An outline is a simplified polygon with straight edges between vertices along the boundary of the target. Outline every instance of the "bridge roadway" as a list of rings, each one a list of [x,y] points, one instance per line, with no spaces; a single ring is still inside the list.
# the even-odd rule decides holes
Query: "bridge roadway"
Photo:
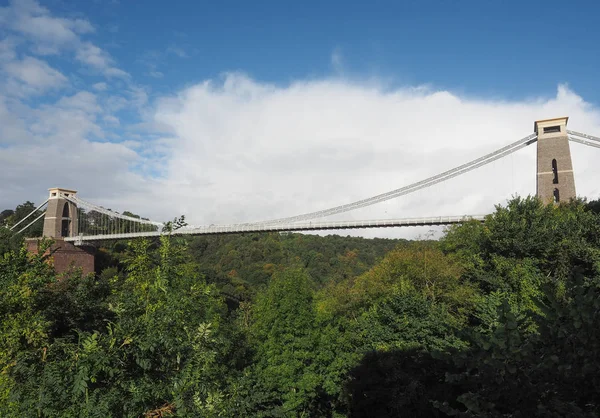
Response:
[[[379,228],[417,226],[439,226],[463,223],[470,220],[484,221],[485,215],[467,215],[463,216],[447,216],[378,220],[348,221],[331,221],[296,223],[245,224],[229,225],[215,225],[199,227],[186,227],[173,231],[172,235],[207,235],[266,232],[285,232],[348,229]],[[167,233],[158,231],[150,232],[126,233],[69,237],[65,237],[65,241],[73,242],[76,246],[97,241],[128,239],[166,235]]]

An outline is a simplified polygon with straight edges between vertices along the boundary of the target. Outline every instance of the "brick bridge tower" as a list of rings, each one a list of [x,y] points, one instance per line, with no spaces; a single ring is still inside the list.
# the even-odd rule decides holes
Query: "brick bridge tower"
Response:
[[[63,273],[75,268],[79,268],[85,274],[95,273],[95,248],[78,246],[64,240],[65,238],[78,236],[78,206],[64,197],[76,196],[77,191],[61,188],[50,188],[49,193],[49,198],[44,219],[43,237],[52,239],[54,243],[48,251],[51,257],[55,270],[59,273]],[[30,238],[25,240],[29,252],[38,253],[39,247],[39,238]]]
[[[537,145],[537,165],[536,194],[545,204],[552,203],[567,202],[571,199],[576,198],[576,194],[573,169],[568,138],[566,130],[568,117],[557,118],[537,121],[534,124],[534,129],[538,136]]]

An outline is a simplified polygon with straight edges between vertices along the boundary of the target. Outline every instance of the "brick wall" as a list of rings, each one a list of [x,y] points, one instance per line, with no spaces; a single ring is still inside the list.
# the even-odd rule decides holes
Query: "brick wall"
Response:
[[[55,238],[54,243],[49,250],[52,262],[57,273],[63,273],[75,268],[81,268],[84,274],[95,273],[95,248],[91,247],[76,246],[69,242],[65,242],[64,240]],[[38,239],[26,239],[27,250],[32,253],[38,253]]]

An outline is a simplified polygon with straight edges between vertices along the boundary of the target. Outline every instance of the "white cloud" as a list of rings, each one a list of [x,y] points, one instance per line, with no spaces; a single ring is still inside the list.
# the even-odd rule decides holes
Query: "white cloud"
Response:
[[[108,115],[104,116],[103,120],[110,125],[115,126],[119,126],[120,124],[120,122],[118,118],[112,115]]]
[[[5,7],[0,7],[0,159],[3,172],[2,206],[9,207],[42,194],[49,184],[66,184],[87,190],[93,188],[108,196],[120,196],[127,189],[127,194],[144,193],[146,180],[138,173],[145,172],[144,163],[156,158],[158,148],[149,149],[147,140],[138,136],[133,140],[123,140],[120,134],[120,120],[116,112],[126,109],[129,120],[148,102],[148,96],[145,89],[131,82],[129,74],[117,67],[113,58],[103,49],[85,39],[85,35],[95,30],[87,20],[57,17],[34,0],[15,0]],[[89,75],[91,69],[107,77],[118,77],[126,81],[114,81],[119,90],[108,92],[108,83],[100,82],[90,85],[90,91],[84,91],[85,79],[73,74],[72,85],[66,76],[39,57],[18,55],[23,54],[57,54],[51,60],[76,61],[87,68],[82,74]],[[69,86],[68,95],[62,93],[56,99],[55,90]],[[51,93],[39,101],[31,100],[31,95]]]
[[[27,39],[31,42],[31,49],[35,54],[44,55],[60,54],[66,51],[75,52],[76,60],[98,71],[107,77],[129,78],[129,74],[116,66],[110,54],[91,42],[83,40],[81,36],[95,31],[93,25],[86,19],[75,18],[71,19],[53,16],[50,11],[34,0],[14,0],[9,7],[0,8],[0,20],[6,28],[10,29],[20,36]],[[0,59],[3,49],[0,45]]]
[[[50,14],[49,10],[42,6],[37,1],[31,0],[14,0],[9,7],[4,9],[4,15],[6,16],[7,24],[13,29],[23,34],[33,41],[34,41],[37,52],[43,54],[54,54],[59,53],[60,49],[78,42],[79,38],[79,34],[86,34],[94,31],[93,27],[89,21],[82,19],[68,19],[55,17]]]
[[[89,42],[84,42],[77,50],[76,55],[76,59],[83,63],[95,68],[103,73],[106,77],[116,77],[125,78],[130,77],[128,73],[113,66],[114,62],[110,55],[100,48]]]
[[[32,57],[26,57],[22,60],[9,62],[4,66],[4,70],[10,75],[24,84],[24,86],[28,93],[42,93],[50,89],[56,89],[62,87],[68,83],[67,78],[57,70],[53,68],[43,61]]]
[[[141,187],[137,192],[143,193],[145,180],[129,170],[136,164],[140,164],[143,160],[128,144],[122,143],[99,142],[105,135],[102,126],[97,121],[101,115],[104,122],[114,122],[109,115],[104,114],[95,94],[83,91],[69,96],[64,96],[55,102],[34,108],[0,96],[0,164],[3,170],[2,206],[10,207],[27,199],[38,199],[43,197],[49,185],[57,184],[86,190],[97,189],[99,193],[107,195],[136,192],[133,187]]]
[[[82,44],[76,53],[76,58],[80,61],[93,67],[103,69],[107,67],[111,64],[111,59],[106,52],[89,42],[87,42]]]
[[[93,89],[97,91],[104,91],[108,88],[107,83],[103,82],[99,82],[92,85]]]
[[[140,108],[147,104],[148,100],[148,95],[145,89],[140,86],[130,85],[128,91],[127,89],[126,94],[129,98],[130,103]]]
[[[103,74],[107,77],[114,77],[119,78],[126,79],[130,77],[130,74],[125,71],[120,69],[116,67],[108,67],[103,70]]]
[[[556,97],[530,101],[504,102],[463,97],[448,92],[414,88],[391,89],[337,79],[294,83],[286,87],[273,87],[235,74],[226,76],[222,83],[208,81],[183,90],[179,95],[158,102],[155,120],[171,127],[174,134],[166,139],[168,158],[162,195],[168,198],[168,206],[153,205],[158,215],[185,213],[193,223],[231,223],[283,217],[339,205],[391,190],[449,169],[531,134],[534,120],[566,114],[571,116],[571,125],[585,132],[600,133],[600,112],[565,87],[559,87]],[[494,206],[515,194],[535,194],[535,147],[530,147],[511,156],[458,178],[423,191],[370,208],[338,216],[343,219],[382,218],[489,213]],[[599,198],[600,188],[594,180],[600,173],[600,167],[595,163],[600,154],[573,144],[572,148],[579,194]]]
[[[56,53],[60,46],[77,41],[78,37],[78,33],[84,33],[91,32],[92,28],[89,22],[81,20],[71,20],[52,17],[48,15],[33,16],[31,15],[21,15],[15,23],[14,27],[23,33],[28,35],[33,39],[42,43],[47,53]]]
[[[9,61],[14,60],[16,56],[15,47],[17,42],[11,38],[6,38],[1,40],[0,41],[0,63]]]
[[[111,113],[115,113],[120,111],[128,107],[129,103],[127,99],[121,96],[114,95],[107,97],[104,103],[104,106],[107,112]]]
[[[454,167],[503,146],[532,132],[533,120],[569,114],[571,129],[600,135],[600,111],[563,85],[553,97],[516,101],[478,99],[421,86],[398,88],[337,78],[294,82],[284,87],[258,82],[240,74],[229,74],[218,80],[207,80],[150,104],[148,92],[119,67],[109,53],[85,37],[96,29],[88,20],[58,17],[34,0],[14,0],[8,7],[0,7],[0,26],[5,37],[0,42],[0,139],[0,164],[3,174],[2,204],[9,208],[27,199],[44,198],[46,188],[57,185],[79,189],[82,197],[119,210],[130,210],[161,221],[184,213],[194,224],[231,223],[284,217],[335,206],[392,190]],[[487,213],[513,194],[535,194],[535,150],[533,146],[483,168],[432,188],[366,209],[337,216],[343,219],[362,219]],[[68,95],[33,106],[18,97],[47,92],[69,85],[67,77],[38,57],[17,58],[17,45],[19,54],[29,47],[30,53],[74,57],[75,61],[103,76],[117,79],[110,93],[106,82],[96,82],[89,90],[70,91]],[[600,187],[595,180],[600,174],[600,151],[573,143],[572,147],[578,193],[591,198],[600,198]],[[163,77],[158,63],[170,54],[184,58],[189,54],[178,44],[160,52],[150,51],[140,59],[151,77]],[[329,59],[335,74],[343,74],[343,54],[336,48]],[[369,232],[365,234],[414,236],[424,230],[405,229]],[[141,111],[145,120],[129,122],[131,110]],[[74,77],[73,86],[80,85]]]
[[[0,97],[0,145],[17,144],[26,140],[27,140],[29,134],[27,128],[25,121],[12,113],[4,98]]]
[[[3,180],[8,187],[3,190],[3,205],[10,207],[13,202],[22,202],[26,199],[40,200],[45,197],[47,188],[56,185],[78,189],[84,194],[93,189],[100,195],[110,196],[118,193],[126,196],[130,194],[135,195],[136,191],[127,187],[132,184],[143,185],[144,181],[137,175],[126,170],[138,158],[135,152],[120,144],[92,142],[81,140],[67,146],[58,140],[30,147],[16,146],[11,148],[9,153],[0,153],[0,165],[11,168],[4,175]],[[27,184],[23,185],[23,178],[29,179]],[[13,158],[22,163],[15,165]],[[139,192],[144,193],[143,187]]]
[[[71,96],[64,96],[55,103],[52,107],[57,107],[63,109],[71,109],[84,112],[90,114],[95,114],[100,112],[101,110],[100,106],[97,104],[97,100],[95,95],[89,92],[85,91],[80,91],[75,94]]]
[[[62,149],[65,155],[62,159],[65,163],[71,159],[71,150],[80,147],[94,137],[101,139],[104,135],[103,130],[96,122],[97,116],[102,110],[93,94],[83,91],[70,96],[65,96],[52,104],[46,104],[36,109],[27,109],[26,114],[29,119],[29,131],[32,135],[30,144],[24,143],[20,145],[24,146],[28,145],[33,150],[39,146],[47,146],[51,143],[57,149]]]
[[[239,74],[230,74],[219,80],[207,80],[153,103],[153,111],[143,123],[133,126],[113,113],[130,105],[149,106],[145,89],[128,87],[123,97],[105,97],[82,91],[38,110],[0,107],[0,124],[10,126],[12,142],[7,142],[0,156],[0,163],[10,178],[4,182],[15,186],[3,194],[8,207],[26,199],[43,198],[45,189],[53,185],[79,189],[81,197],[120,211],[130,210],[161,221],[184,213],[192,224],[244,222],[288,216],[347,203],[400,187],[447,170],[531,134],[534,120],[568,114],[571,129],[600,135],[600,111],[563,85],[553,97],[519,101],[477,99],[418,86],[392,89],[374,84],[338,79],[299,81],[283,87],[260,83]],[[535,194],[535,146],[530,147],[492,164],[426,190],[372,207],[340,215],[336,219],[364,219],[488,213],[513,194]],[[595,180],[600,174],[600,151],[572,143],[572,149],[578,193],[591,198],[600,198],[600,187]],[[413,236],[424,233],[424,229],[397,229],[356,232],[361,234],[383,236]],[[118,120],[128,140],[121,143],[93,142],[93,138],[112,140],[102,126],[116,126]]]

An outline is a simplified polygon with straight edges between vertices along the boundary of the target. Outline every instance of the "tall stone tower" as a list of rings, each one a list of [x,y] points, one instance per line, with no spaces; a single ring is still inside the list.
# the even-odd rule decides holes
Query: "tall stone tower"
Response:
[[[49,191],[49,199],[44,219],[43,236],[52,238],[71,237],[78,235],[78,217],[76,205],[64,198],[63,196],[75,196],[77,192],[73,190],[69,190],[60,188],[51,188]]]
[[[68,237],[74,237],[78,235],[78,215],[77,206],[64,197],[76,196],[77,191],[60,188],[50,188],[49,193],[49,198],[44,219],[43,236],[53,240],[53,244],[46,251],[57,273],[65,273],[70,271],[74,268],[81,269],[83,274],[93,274],[95,270],[95,247],[76,246],[64,239]],[[26,244],[29,252],[38,254],[40,242],[39,238],[26,238]]]
[[[538,137],[537,144],[537,195],[545,204],[552,203],[566,202],[576,197],[575,182],[568,138],[566,130],[568,117],[557,118],[537,121],[533,125]]]

